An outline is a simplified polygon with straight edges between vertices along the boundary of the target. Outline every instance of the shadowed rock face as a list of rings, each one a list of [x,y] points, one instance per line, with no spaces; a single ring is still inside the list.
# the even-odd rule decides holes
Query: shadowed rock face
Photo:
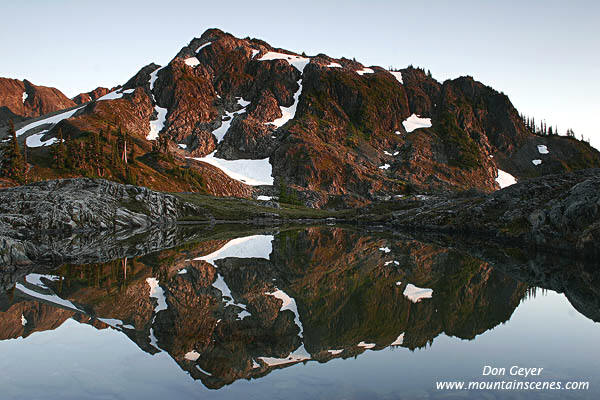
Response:
[[[528,288],[468,254],[413,240],[367,235],[337,228],[308,228],[300,230],[285,230],[273,236],[263,233],[232,240],[226,232],[218,238],[152,254],[100,264],[66,265],[44,277],[30,275],[0,297],[0,337],[6,339],[56,327],[67,318],[72,317],[101,329],[111,326],[125,334],[145,352],[165,351],[195,379],[200,379],[207,387],[216,389],[242,378],[259,378],[273,370],[311,359],[320,362],[359,355],[368,348],[381,349],[393,344],[413,349],[426,346],[442,333],[469,340],[509,318]],[[409,285],[433,290],[432,298],[408,299]],[[61,306],[35,301],[34,297],[54,295],[71,303]],[[28,321],[24,326],[21,322],[21,315]]]
[[[272,46],[258,39],[240,39],[217,29],[210,29],[181,49],[168,65],[161,68],[153,63],[144,67],[123,86],[121,98],[91,103],[59,126],[73,138],[104,129],[109,125],[119,126],[138,139],[141,153],[151,150],[145,139],[160,110],[166,110],[164,126],[160,134],[171,139],[170,149],[177,157],[200,157],[216,151],[216,156],[227,159],[269,159],[276,185],[283,183],[303,192],[302,200],[316,207],[328,206],[329,196],[337,196],[345,204],[359,204],[378,198],[411,191],[443,191],[473,189],[488,192],[497,188],[497,169],[501,168],[519,179],[600,166],[600,153],[584,143],[562,137],[538,137],[528,131],[507,96],[468,77],[438,83],[421,69],[407,68],[394,73],[378,67],[369,67],[348,59],[333,59],[323,54],[307,57]],[[412,113],[431,120],[432,126],[407,132],[403,123]],[[242,196],[247,193],[230,180],[214,192]],[[155,189],[165,183],[144,178],[144,184]],[[550,153],[540,155],[536,145],[546,145]],[[542,165],[534,166],[531,159],[543,159]],[[286,114],[293,118],[272,124]],[[213,133],[219,128],[223,129],[218,138]],[[212,172],[198,167],[202,175]],[[187,160],[190,165],[199,165],[197,161]]]

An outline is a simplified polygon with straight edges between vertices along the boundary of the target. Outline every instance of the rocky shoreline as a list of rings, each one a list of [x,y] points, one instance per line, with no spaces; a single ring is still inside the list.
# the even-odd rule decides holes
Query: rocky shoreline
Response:
[[[145,235],[154,239],[144,241],[146,250],[154,251],[181,243],[177,233],[179,225],[233,223],[261,226],[275,226],[292,223],[325,223],[342,222],[363,225],[382,224],[387,230],[436,232],[464,236],[473,236],[561,253],[580,258],[596,258],[600,253],[600,169],[589,169],[568,174],[550,175],[521,182],[491,194],[408,196],[358,209],[331,211],[281,205],[275,201],[263,202],[244,199],[216,198],[192,194],[176,195],[158,192],[145,188],[97,179],[78,178],[40,182],[18,187],[0,190],[0,264],[7,266],[24,266],[42,262],[50,263],[84,260],[93,263],[94,253],[129,255],[126,249],[133,238]]]
[[[534,247],[556,253],[561,253],[574,257],[597,258],[600,254],[600,169],[589,169],[567,174],[549,175],[521,182],[490,194],[454,198],[436,196],[424,199],[419,205],[394,212],[388,226],[398,229],[473,235],[524,246]]]

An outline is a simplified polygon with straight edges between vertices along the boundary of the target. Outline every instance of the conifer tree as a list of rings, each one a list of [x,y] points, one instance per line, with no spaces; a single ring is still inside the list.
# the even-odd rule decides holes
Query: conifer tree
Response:
[[[63,137],[62,130],[60,127],[57,132],[57,136],[58,142],[56,146],[53,149],[54,154],[53,155],[55,167],[58,169],[64,169],[66,165],[66,158],[67,152]]]
[[[2,164],[2,175],[13,179],[19,182],[22,182],[24,176],[25,166],[22,154],[21,154],[13,122],[10,119],[9,124],[9,139],[3,143],[2,150],[3,155]]]

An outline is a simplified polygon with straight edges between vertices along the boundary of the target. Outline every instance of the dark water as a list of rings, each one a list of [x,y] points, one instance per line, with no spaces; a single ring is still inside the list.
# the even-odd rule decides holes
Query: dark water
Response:
[[[575,398],[592,399],[600,397],[600,326],[597,322],[599,281],[571,271],[567,277],[519,254],[508,261],[504,255],[496,265],[471,255],[476,253],[417,240],[329,227],[316,227],[255,234],[222,233],[218,239],[201,241],[137,258],[90,265],[68,265],[43,276],[31,273],[0,297],[0,399],[316,399]],[[441,381],[494,381],[589,382],[589,390],[436,390],[436,382]],[[510,376],[510,366],[543,368],[539,376]],[[481,376],[485,365],[506,368],[506,376]],[[562,288],[566,295],[546,288]]]

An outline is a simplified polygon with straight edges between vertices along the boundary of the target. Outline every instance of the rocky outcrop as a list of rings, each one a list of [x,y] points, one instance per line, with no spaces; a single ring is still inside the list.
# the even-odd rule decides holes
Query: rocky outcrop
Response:
[[[0,78],[0,109],[5,108],[16,116],[29,118],[36,117],[75,106],[75,102],[68,98],[56,88],[35,85],[27,80],[20,80],[4,78]],[[0,125],[2,125],[11,118],[7,111],[0,113]]]
[[[174,196],[153,191],[146,188],[120,184],[108,181],[95,179],[66,179],[62,180],[40,182],[24,186],[0,190],[0,263],[7,265],[25,265],[45,260],[82,258],[85,251],[96,254],[101,252],[94,247],[114,248],[119,247],[110,243],[122,241],[128,237],[159,227],[165,228],[174,225],[180,216],[192,214],[203,215],[203,211],[193,205],[183,202]],[[170,240],[163,237],[157,242],[164,243]],[[161,248],[159,244],[153,248]]]
[[[76,104],[80,105],[96,100],[109,93],[120,88],[118,86],[111,89],[103,87],[99,87],[89,92],[81,93],[76,96],[72,99]]]
[[[392,226],[447,232],[459,232],[478,235],[484,235],[501,240],[535,246],[554,252],[562,252],[573,256],[578,255],[591,258],[600,256],[600,190],[600,169],[589,169],[567,174],[545,176],[521,182],[491,194],[449,198],[440,197],[422,198],[415,204],[407,204],[407,209],[393,212]]]

